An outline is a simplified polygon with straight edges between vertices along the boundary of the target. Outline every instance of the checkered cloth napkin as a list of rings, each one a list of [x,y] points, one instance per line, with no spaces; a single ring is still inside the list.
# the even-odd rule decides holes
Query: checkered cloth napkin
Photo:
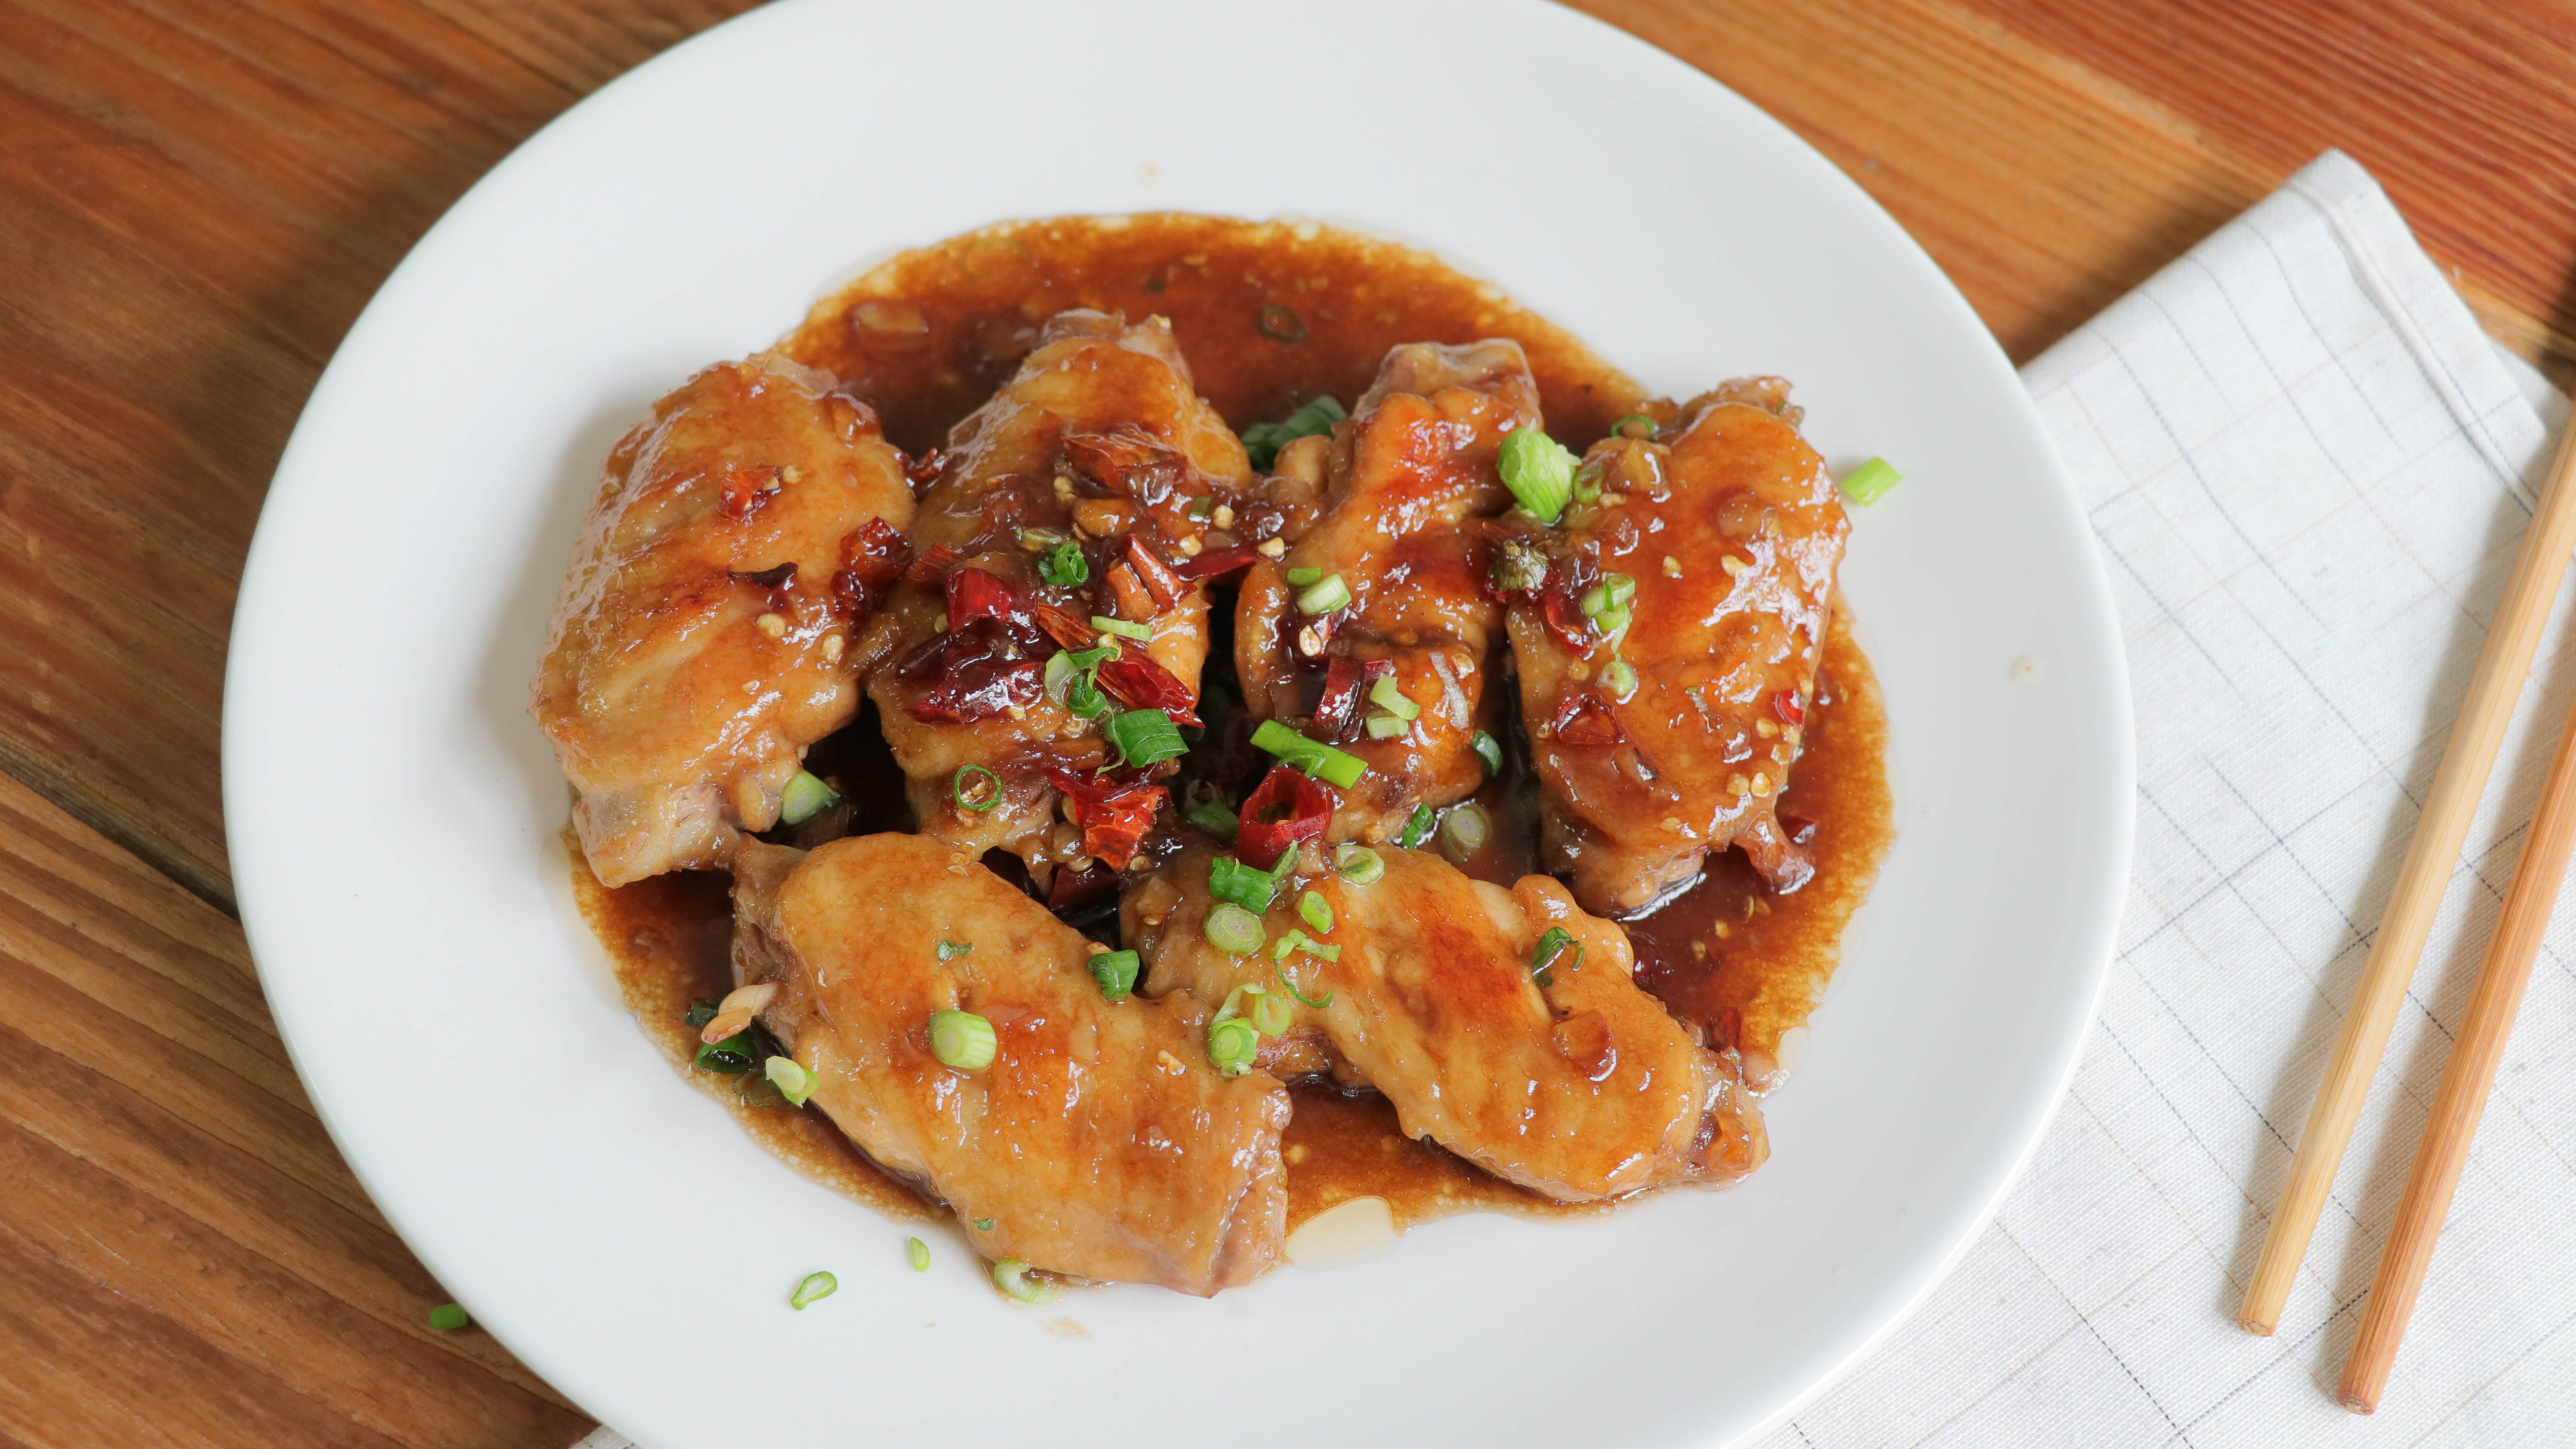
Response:
[[[2567,590],[2278,1337],[2256,1339],[2233,1316],[2383,902],[2518,545],[2565,403],[2534,371],[2493,346],[2366,172],[2332,151],[2024,371],[2090,514],[2119,604],[2138,707],[2140,832],[2130,898],[2092,1049],[2028,1176],[1954,1276],[1875,1356],[1761,1443],[1760,1449],[1918,1445],[2319,1446],[2576,1444],[2576,908],[2556,920],[2391,1384],[2374,1418],[2350,1416],[2330,1396],[2380,1244],[2576,681]],[[603,1428],[576,1449],[628,1449],[630,1440]]]
[[[2393,1377],[2375,1417],[2354,1417],[2331,1398],[2372,1271],[2576,682],[2567,588],[2277,1337],[2248,1337],[2233,1318],[2385,899],[2512,563],[2566,405],[2541,377],[2489,341],[2366,171],[2332,151],[2024,370],[2092,521],[2122,619],[2138,714],[2139,828],[2132,888],[2093,1043],[2029,1174],[1952,1279],[1871,1359],[1766,1439],[1760,1449],[1917,1445],[2328,1446],[2576,1444],[2576,906],[2558,911]]]

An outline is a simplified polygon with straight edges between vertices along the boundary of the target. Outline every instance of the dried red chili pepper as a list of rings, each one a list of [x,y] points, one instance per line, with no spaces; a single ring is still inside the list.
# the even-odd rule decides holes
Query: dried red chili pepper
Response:
[[[1624,733],[1606,701],[1588,692],[1570,695],[1560,706],[1550,725],[1551,738],[1558,743],[1579,746],[1613,745],[1624,741]]]
[[[1024,613],[1017,598],[1018,591],[1006,580],[982,568],[968,567],[951,571],[945,581],[946,611],[951,631],[960,630],[977,620],[990,619],[1008,628]]]
[[[1118,658],[1100,663],[1094,677],[1099,688],[1132,709],[1155,708],[1163,710],[1178,724],[1196,726],[1201,723],[1194,713],[1194,697],[1185,684],[1140,649],[1129,649]]]
[[[1336,658],[1328,664],[1323,690],[1314,717],[1331,743],[1346,743],[1357,738],[1363,727],[1364,701],[1368,689],[1380,678],[1392,678],[1395,672],[1394,660],[1383,658],[1367,660]]]
[[[1198,555],[1185,558],[1168,566],[1175,578],[1187,582],[1216,578],[1248,567],[1260,556],[1249,546],[1205,551]]]
[[[1168,793],[1162,785],[1145,783],[1142,771],[1124,768],[1104,774],[1080,774],[1051,766],[1044,773],[1070,799],[1072,822],[1084,830],[1084,853],[1116,870],[1124,870],[1146,831],[1150,829]]]
[[[1186,591],[1185,585],[1174,574],[1170,566],[1141,538],[1130,533],[1125,544],[1126,558],[1144,588],[1154,601],[1158,611],[1170,609],[1179,602]]]
[[[1049,885],[1046,903],[1050,910],[1060,913],[1088,903],[1114,891],[1118,881],[1117,873],[1092,860],[1087,860],[1080,869],[1059,865]]]
[[[1798,699],[1796,691],[1784,689],[1774,693],[1770,701],[1775,714],[1784,722],[1792,726],[1803,725],[1805,711]]]
[[[845,536],[841,548],[842,562],[831,583],[833,601],[853,619],[864,617],[882,602],[893,581],[901,575],[910,546],[900,533],[882,518],[871,518]]]
[[[1043,600],[1035,600],[1030,605],[1030,611],[1037,625],[1063,649],[1079,651],[1095,647],[1100,633],[1083,619],[1067,610]]]
[[[1186,455],[1178,448],[1131,422],[1105,432],[1072,432],[1061,437],[1063,453],[1076,470],[1105,489],[1123,495],[1150,509],[1164,503],[1194,471]]]
[[[755,512],[780,485],[781,468],[772,465],[753,467],[729,467],[722,481],[721,511],[727,519],[741,520]]]
[[[1241,860],[1256,869],[1269,870],[1291,843],[1318,844],[1339,798],[1333,788],[1287,765],[1275,765],[1241,807],[1236,847]],[[1277,819],[1264,818],[1275,812],[1285,812]]]
[[[915,648],[897,672],[910,680],[916,673],[934,673],[938,681],[906,707],[917,720],[933,723],[966,723],[1034,706],[1043,696],[1043,666],[1037,661],[991,653],[954,661],[951,640],[974,644],[955,635],[940,635]]]
[[[918,458],[904,455],[903,471],[916,496],[920,496],[937,477],[946,464],[946,457],[943,450],[935,446]]]
[[[934,546],[915,559],[905,573],[906,578],[917,585],[926,586],[940,581],[964,558],[958,549],[945,544]]]

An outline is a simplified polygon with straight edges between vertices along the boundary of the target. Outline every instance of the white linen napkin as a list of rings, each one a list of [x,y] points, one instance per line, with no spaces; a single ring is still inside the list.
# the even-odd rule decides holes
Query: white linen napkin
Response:
[[[2092,517],[2120,608],[2138,707],[2140,827],[2133,888],[2097,1031],[2072,1093],[2025,1180],[1955,1275],[1872,1359],[1766,1440],[1761,1449],[1938,1444],[2249,1445],[2576,1444],[2576,909],[2556,919],[2395,1373],[2376,1417],[2351,1416],[2330,1396],[2383,1235],[2575,681],[2564,588],[2552,629],[2279,1336],[2257,1340],[2235,1327],[2234,1312],[2386,893],[2508,571],[2565,403],[2536,372],[2492,345],[2361,167],[2333,151],[2024,370]],[[630,1449],[603,1427],[575,1449]]]
[[[2529,367],[2494,347],[2363,168],[2332,152],[2023,370],[2090,514],[2122,619],[2136,699],[2140,798],[2134,879],[2094,1042],[2029,1174],[1955,1276],[1868,1362],[1763,1442],[1762,1449],[2021,1444],[2260,1446],[2576,1444],[2576,907],[2559,910],[2389,1387],[2375,1417],[2352,1416],[2331,1398],[2381,1244],[2572,692],[2567,587],[2278,1336],[2247,1336],[2233,1316],[2377,920],[2517,548],[2566,403]]]

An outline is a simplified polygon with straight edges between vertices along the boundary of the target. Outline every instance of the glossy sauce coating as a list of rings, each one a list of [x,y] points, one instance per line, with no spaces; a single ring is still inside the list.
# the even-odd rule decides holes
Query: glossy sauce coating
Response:
[[[1018,366],[1046,318],[1071,305],[1169,315],[1201,391],[1235,428],[1284,416],[1317,392],[1353,402],[1396,343],[1513,337],[1528,355],[1552,436],[1581,452],[1639,404],[1640,390],[1569,335],[1423,253],[1325,228],[1169,216],[1018,223],[959,238],[888,261],[823,305],[783,345],[798,357],[843,371],[883,414],[889,438],[917,451],[936,444]],[[1792,896],[1771,896],[1736,851],[1717,852],[1698,885],[1629,929],[1638,980],[1713,1039],[1734,1033],[1752,1075],[1774,1070],[1780,1040],[1821,998],[1848,923],[1891,839],[1883,714],[1866,659],[1839,624],[1830,629],[1799,766],[1781,808],[1817,821],[1814,880]],[[1301,1083],[1283,1140],[1290,1227],[1353,1196],[1384,1197],[1400,1228],[1465,1210],[1554,1216],[1602,1209],[1554,1204],[1403,1133],[1386,1099]],[[575,891],[649,1037],[698,1085],[730,1097],[735,1081],[688,1069],[695,1034],[672,1025],[691,999],[722,994],[725,884],[721,877],[666,877],[611,892],[574,860]],[[798,1169],[873,1207],[920,1217],[928,1211],[814,1114],[741,1107],[747,1128]],[[1463,869],[1505,885],[1534,868],[1535,792],[1518,789],[1523,754],[1515,748],[1510,773],[1476,793],[1499,827]],[[873,829],[904,828],[905,809],[871,717],[816,747],[817,769],[894,798],[856,802]],[[1289,306],[1307,326],[1298,344],[1263,334],[1258,314],[1268,305]]]

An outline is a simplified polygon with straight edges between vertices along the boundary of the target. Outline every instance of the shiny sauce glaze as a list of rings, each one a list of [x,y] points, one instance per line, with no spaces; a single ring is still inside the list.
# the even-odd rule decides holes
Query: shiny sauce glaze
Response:
[[[1349,404],[1367,387],[1389,347],[1508,336],[1522,343],[1540,386],[1548,432],[1579,452],[1642,400],[1640,388],[1569,334],[1425,252],[1319,225],[1166,215],[1006,223],[891,258],[818,305],[780,347],[798,360],[834,371],[881,412],[889,439],[919,456],[1009,377],[1049,316],[1072,306],[1169,318],[1201,392],[1236,429],[1283,417],[1317,394]],[[1793,895],[1772,894],[1737,850],[1713,856],[1697,885],[1629,927],[1639,982],[1707,1036],[1745,1049],[1749,1076],[1779,1082],[1784,1036],[1801,1027],[1829,984],[1846,924],[1865,897],[1893,833],[1885,759],[1886,723],[1871,668],[1838,613],[1828,634],[1817,697],[1781,814],[1812,822],[1816,877]],[[820,1114],[785,1108],[759,1081],[693,1069],[696,1035],[682,1019],[689,1006],[730,988],[728,881],[707,873],[662,876],[612,891],[599,885],[572,848],[575,894],[640,1024],[678,1070],[725,1103],[765,1148],[824,1185],[901,1218],[935,1216],[910,1188],[876,1168]],[[1285,1139],[1290,1228],[1355,1197],[1384,1198],[1398,1228],[1469,1210],[1576,1216],[1602,1207],[1558,1205],[1483,1172],[1435,1145],[1405,1137],[1384,1099],[1300,1082]],[[807,845],[845,833],[912,828],[901,782],[870,711],[809,754],[808,767],[839,784],[848,802],[782,839]],[[1536,788],[1516,721],[1506,769],[1476,795],[1494,826],[1482,847],[1457,858],[1468,874],[1505,884],[1535,868]]]

